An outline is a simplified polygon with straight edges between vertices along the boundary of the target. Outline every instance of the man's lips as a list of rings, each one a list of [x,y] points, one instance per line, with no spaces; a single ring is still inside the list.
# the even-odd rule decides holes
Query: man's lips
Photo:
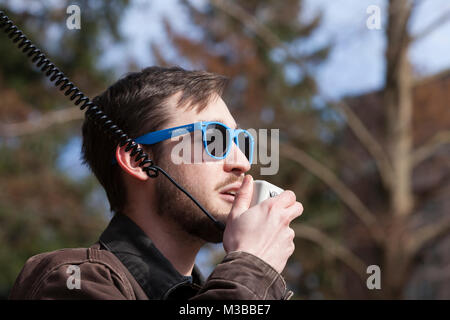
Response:
[[[235,199],[235,196],[228,194],[221,193],[220,196],[222,199],[228,202],[233,203]]]
[[[241,186],[242,182],[238,182],[227,186],[220,191],[219,191],[221,198],[231,203],[233,203],[234,202],[236,193],[237,193]]]

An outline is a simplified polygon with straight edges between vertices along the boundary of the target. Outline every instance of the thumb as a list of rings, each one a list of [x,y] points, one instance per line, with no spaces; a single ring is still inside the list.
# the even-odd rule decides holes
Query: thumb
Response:
[[[252,199],[253,191],[253,179],[251,175],[246,175],[240,188],[236,195],[229,217],[230,219],[234,219],[240,216],[243,212],[247,211],[250,205]]]

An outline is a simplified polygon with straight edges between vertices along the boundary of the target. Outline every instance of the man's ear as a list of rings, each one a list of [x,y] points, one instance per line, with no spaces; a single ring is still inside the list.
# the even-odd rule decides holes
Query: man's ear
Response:
[[[131,149],[129,153],[125,151],[127,144],[120,148],[120,145],[117,145],[116,150],[116,155],[115,153],[116,160],[120,167],[127,173],[138,180],[145,181],[149,178],[146,172],[143,171],[141,167],[139,167],[138,162],[134,162],[135,156],[131,158]],[[139,162],[143,161],[142,157]],[[143,146],[138,146],[141,147]]]

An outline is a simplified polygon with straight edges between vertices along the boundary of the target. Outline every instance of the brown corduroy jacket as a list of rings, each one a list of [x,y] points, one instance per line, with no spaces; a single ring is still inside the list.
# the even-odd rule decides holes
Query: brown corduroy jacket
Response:
[[[179,300],[201,299],[233,300],[237,299],[254,300],[272,300],[289,299],[293,293],[288,291],[283,277],[264,261],[253,255],[243,252],[230,252],[205,281],[195,266],[191,277],[180,275],[145,234],[132,220],[121,214],[116,214],[100,238],[99,242],[88,248],[79,248],[63,249],[34,256],[28,260],[19,275],[10,294],[10,299],[100,299],[117,300],[175,299]]]

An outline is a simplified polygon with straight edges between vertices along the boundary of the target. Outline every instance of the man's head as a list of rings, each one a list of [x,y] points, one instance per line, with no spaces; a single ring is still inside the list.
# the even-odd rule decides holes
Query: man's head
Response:
[[[93,100],[109,117],[120,128],[131,138],[135,138],[146,133],[196,122],[218,120],[230,127],[235,128],[236,124],[221,96],[227,81],[225,77],[202,71],[187,71],[177,67],[171,68],[150,67],[122,78]],[[112,211],[125,213],[130,206],[130,197],[135,201],[152,202],[159,215],[176,223],[187,232],[204,240],[214,242],[221,242],[221,235],[211,222],[190,199],[180,191],[163,175],[151,180],[133,160],[129,153],[109,139],[102,130],[87,118],[83,125],[83,159],[90,167],[106,191]],[[170,139],[151,146],[142,146],[153,161],[167,172],[190,193],[212,214],[224,223],[231,208],[233,197],[220,193],[231,186],[238,188],[244,173],[249,170],[250,165],[242,152],[233,144],[228,160],[216,160],[204,155],[205,160],[197,164],[185,164],[177,165],[172,162],[171,153],[177,142]],[[110,163],[115,156],[118,164]],[[135,194],[146,195],[136,198]],[[202,143],[194,139],[193,143]]]

